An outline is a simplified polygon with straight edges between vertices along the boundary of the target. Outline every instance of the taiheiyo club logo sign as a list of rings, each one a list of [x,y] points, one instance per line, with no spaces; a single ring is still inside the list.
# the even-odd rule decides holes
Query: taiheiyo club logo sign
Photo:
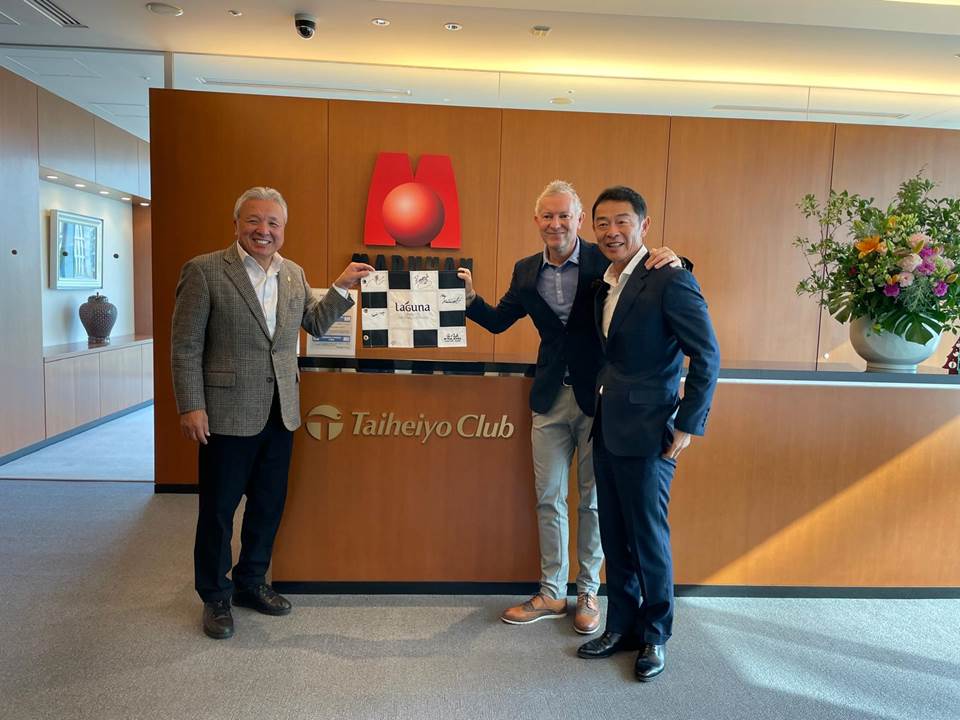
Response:
[[[378,154],[368,194],[365,219],[364,244],[368,246],[401,246],[413,248],[427,246],[433,249],[457,249],[461,247],[461,233],[458,194],[451,159],[445,155],[421,155],[414,175],[410,156],[406,153],[383,152]]]
[[[502,414],[498,417],[489,417],[483,413],[465,413],[455,418],[433,418],[419,412],[416,416],[400,415],[392,411],[377,413],[369,410],[351,411],[347,419],[336,406],[325,404],[313,407],[306,415],[305,429],[308,434],[317,440],[333,441],[346,430],[348,435],[364,438],[376,438],[393,437],[414,439],[422,445],[435,438],[459,437],[465,439],[508,439],[514,436],[516,427],[509,419],[507,414]]]

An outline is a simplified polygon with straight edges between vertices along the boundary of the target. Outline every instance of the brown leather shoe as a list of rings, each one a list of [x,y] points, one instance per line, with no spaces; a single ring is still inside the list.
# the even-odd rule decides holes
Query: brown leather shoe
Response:
[[[542,619],[554,619],[565,618],[567,611],[566,599],[555,600],[547,597],[540,592],[521,604],[508,608],[501,614],[501,621],[510,624],[519,625],[532,623]]]
[[[600,628],[600,614],[597,595],[591,593],[578,593],[576,612],[574,623],[575,632],[586,635],[595,633]]]

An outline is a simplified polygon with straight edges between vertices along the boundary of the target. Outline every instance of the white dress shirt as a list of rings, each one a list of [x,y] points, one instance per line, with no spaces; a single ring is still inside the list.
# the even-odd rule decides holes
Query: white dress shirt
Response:
[[[272,257],[270,265],[266,270],[237,242],[238,251],[264,314],[270,338],[272,338],[275,330],[278,293],[278,275],[284,259],[276,252]]]
[[[614,274],[612,266],[608,267],[603,276],[603,281],[609,285],[610,289],[605,299],[602,316],[602,325],[603,337],[607,337],[611,320],[623,288],[640,261],[648,252],[642,243],[639,249],[618,277]]]

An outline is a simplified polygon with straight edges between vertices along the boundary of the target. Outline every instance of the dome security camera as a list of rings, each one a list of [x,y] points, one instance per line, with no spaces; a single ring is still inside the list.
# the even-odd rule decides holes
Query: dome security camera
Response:
[[[294,17],[295,28],[299,36],[304,39],[311,39],[314,35],[316,31],[317,21],[317,16],[306,13],[296,13]]]

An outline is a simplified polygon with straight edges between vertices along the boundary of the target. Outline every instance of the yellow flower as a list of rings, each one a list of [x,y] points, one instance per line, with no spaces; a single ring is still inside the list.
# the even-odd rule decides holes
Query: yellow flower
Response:
[[[891,215],[887,221],[887,229],[891,229],[895,228],[898,222],[898,217],[895,215]]]
[[[870,236],[858,242],[854,245],[859,252],[859,258],[863,258],[873,252],[877,251],[880,241],[879,236]]]

